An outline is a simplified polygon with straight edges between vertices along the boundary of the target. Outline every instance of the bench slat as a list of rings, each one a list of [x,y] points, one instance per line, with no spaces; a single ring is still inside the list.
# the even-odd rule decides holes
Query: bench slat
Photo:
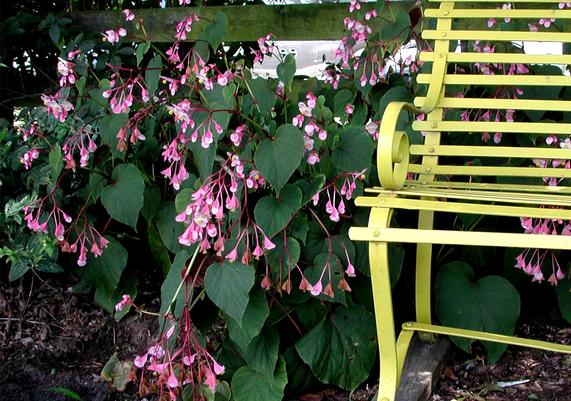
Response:
[[[414,180],[407,180],[405,183],[405,187],[410,188],[430,188],[453,189],[469,190],[498,191],[502,191],[508,193],[517,193],[521,192],[532,193],[537,193],[571,195],[571,187],[567,186],[551,186],[545,185],[541,186],[537,185],[515,184],[495,183],[469,182],[459,182],[437,181],[425,182]]]
[[[454,63],[481,63],[485,56],[485,62],[494,64],[498,63],[515,64],[560,64],[564,65],[571,64],[571,55],[536,55],[520,53],[484,53],[472,52],[459,53],[453,52],[449,52],[447,55],[447,61]],[[431,62],[435,60],[437,56],[432,52],[420,52],[420,61]]]
[[[414,121],[412,124],[413,129],[418,131],[437,132],[491,132],[514,133],[526,133],[540,135],[564,134],[571,135],[571,123],[541,123],[511,122],[479,121],[475,122],[453,121]]]
[[[417,243],[472,246],[510,247],[540,249],[554,249],[571,250],[571,236],[557,235],[524,234],[514,233],[469,231],[435,230],[394,228],[353,227],[349,228],[349,235],[352,240],[378,242],[405,243]]]
[[[571,42],[571,33],[551,32],[508,31],[491,31],[469,30],[424,30],[422,33],[422,38],[428,40],[476,40],[499,41],[528,41],[535,42],[539,41],[544,42]]]
[[[395,195],[455,199],[464,200],[470,200],[509,203],[516,204],[561,206],[571,206],[571,199],[568,195],[541,193],[519,193],[464,189],[410,187],[400,190],[386,190],[381,187],[365,188],[366,193],[386,194],[387,196]]]
[[[494,176],[517,177],[528,177],[545,178],[549,177],[562,178],[571,178],[571,169],[559,168],[518,167],[486,166],[481,166],[437,165],[429,167],[419,164],[410,164],[408,171],[412,173],[425,174],[427,173],[439,175],[464,176]]]
[[[407,322],[402,325],[403,330],[408,331],[415,331],[439,334],[443,335],[454,336],[484,341],[488,341],[518,346],[534,348],[552,352],[571,353],[571,345],[559,344],[550,342],[512,336],[508,336],[499,334],[479,331],[442,326],[415,322]]]
[[[558,111],[571,111],[571,101],[553,100],[510,99],[473,98],[451,98],[445,97],[438,100],[437,107],[447,108],[476,109],[530,110],[539,110],[543,111],[547,110]],[[424,97],[415,97],[414,104],[418,107],[422,106],[426,98]]]
[[[526,158],[547,159],[553,159],[566,160],[571,159],[571,149],[551,148],[519,147],[497,146],[471,146],[449,145],[430,146],[426,145],[410,145],[410,154],[415,155],[449,156],[484,157]]]
[[[425,9],[424,16],[430,18],[468,18],[472,19],[477,18],[525,18],[534,19],[546,18],[567,19],[571,19],[571,10],[549,9],[465,9],[444,10],[438,9]]]
[[[513,217],[524,217],[571,220],[571,210],[567,209],[542,208],[507,205],[485,204],[458,202],[453,202],[413,199],[397,197],[358,197],[355,202],[356,206],[369,207],[385,207],[397,209],[418,210],[433,211],[451,213],[459,213]]]
[[[516,86],[571,86],[571,76],[551,75],[487,75],[465,74],[446,74],[443,83],[447,85],[486,85],[493,86],[497,85]],[[426,84],[430,82],[431,74],[419,74],[417,77],[417,83],[422,84]]]

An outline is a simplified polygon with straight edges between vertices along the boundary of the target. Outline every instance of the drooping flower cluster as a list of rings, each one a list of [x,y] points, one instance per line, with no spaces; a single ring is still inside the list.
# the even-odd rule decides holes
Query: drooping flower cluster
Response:
[[[129,78],[124,82],[122,81],[121,76],[117,73],[113,73],[109,82],[111,88],[103,91],[102,96],[105,98],[110,98],[109,102],[112,112],[117,114],[122,113],[129,113],[131,107],[134,99],[133,92],[135,88],[139,89],[141,99],[144,103],[149,101],[149,93],[141,76],[137,76],[133,78]]]
[[[97,150],[97,146],[93,139],[94,135],[91,125],[86,125],[79,128],[75,132],[67,138],[62,147],[65,163],[66,161],[65,168],[75,171],[76,167],[76,163],[74,155],[79,149],[79,157],[80,167],[87,167],[92,153],[93,153]]]
[[[274,54],[275,46],[273,39],[273,34],[269,32],[266,36],[258,38],[257,41],[258,46],[258,50],[251,49],[252,54],[254,54],[254,63],[258,62],[260,65],[263,61],[265,56],[271,56]]]
[[[140,109],[130,118],[126,126],[121,127],[117,134],[118,143],[117,144],[117,149],[124,152],[127,148],[127,137],[130,132],[129,141],[132,144],[145,140],[146,138],[142,133],[139,128],[139,123],[147,117],[150,113],[152,111],[153,105],[149,105]]]
[[[246,173],[243,163],[237,155],[229,154],[227,159],[219,170],[208,178],[203,186],[192,194],[192,201],[188,204],[183,212],[176,216],[176,221],[185,223],[188,227],[179,238],[179,242],[184,245],[191,245],[200,242],[200,250],[205,251],[212,248],[218,256],[223,256],[232,262],[239,258],[245,264],[249,263],[252,256],[258,258],[263,255],[265,251],[273,249],[275,246],[260,227],[252,220],[246,207],[240,208],[241,204],[239,193],[240,188],[255,189],[265,186],[265,180],[257,170],[253,169]],[[244,223],[237,222],[227,227],[229,223],[225,218],[227,213],[236,212],[241,209]],[[232,248],[228,251],[226,243],[231,234],[233,241]],[[247,203],[247,191],[244,190],[244,203]],[[233,232],[229,233],[233,227]]]
[[[121,37],[125,37],[127,35],[127,31],[123,28],[121,27],[116,31],[112,30],[108,30],[104,32],[103,37],[103,41],[106,41],[112,44],[115,43],[119,42],[119,41]]]
[[[222,375],[225,370],[224,366],[218,363],[210,353],[201,344],[195,333],[195,329],[192,322],[190,311],[185,303],[182,312],[182,316],[176,321],[165,319],[165,324],[168,328],[160,334],[159,338],[145,352],[134,359],[134,366],[140,369],[139,393],[143,396],[157,394],[160,400],[180,400],[183,388],[190,385],[192,389],[191,399],[197,400],[204,399],[204,391],[201,385],[203,384],[214,394],[217,381],[217,376]]]
[[[320,159],[319,154],[314,148],[315,142],[314,135],[316,135],[319,140],[324,141],[327,137],[327,132],[313,116],[313,111],[317,105],[317,97],[310,91],[306,96],[307,102],[298,102],[299,114],[292,118],[292,124],[300,128],[303,128],[304,134],[304,145],[306,152],[306,159],[308,163],[312,165],[318,163]]]
[[[516,262],[515,267],[520,269],[527,274],[533,276],[532,282],[540,282],[544,280],[543,268],[545,260],[549,257],[551,261],[552,272],[547,280],[550,284],[555,285],[565,277],[557,258],[552,250],[526,249],[516,257]],[[521,217],[521,224],[526,233],[549,235],[571,235],[571,222],[551,219],[539,219],[527,218]]]
[[[358,172],[346,173],[342,173],[319,191],[312,198],[312,202],[315,207],[318,203],[323,192],[327,193],[326,211],[331,221],[338,222],[341,216],[345,213],[345,204],[343,200],[343,196],[347,200],[352,199],[353,193],[357,186],[357,180],[364,180],[366,170]]]

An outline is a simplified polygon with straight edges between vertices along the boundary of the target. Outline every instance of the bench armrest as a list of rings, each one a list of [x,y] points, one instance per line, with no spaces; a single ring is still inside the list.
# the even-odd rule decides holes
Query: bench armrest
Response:
[[[383,115],[380,128],[377,153],[377,168],[378,174],[382,187],[386,189],[398,189],[402,187],[407,178],[409,159],[409,142],[407,134],[402,131],[396,131],[397,122],[400,114],[403,110],[417,114],[425,112],[409,103],[403,102],[390,102]]]

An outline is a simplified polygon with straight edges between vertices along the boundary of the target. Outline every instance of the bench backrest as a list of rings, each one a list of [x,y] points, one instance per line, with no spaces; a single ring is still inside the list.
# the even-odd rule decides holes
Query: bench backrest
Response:
[[[571,143],[560,143],[571,135],[571,77],[565,75],[559,65],[571,65],[571,55],[541,55],[525,54],[512,42],[571,42],[571,28],[565,29],[567,23],[571,24],[571,9],[559,9],[559,0],[532,1],[528,0],[511,0],[512,8],[502,7],[502,2],[487,0],[430,0],[429,5],[438,7],[425,9],[426,26],[435,26],[421,32],[433,49],[421,53],[420,60],[432,64],[432,73],[418,74],[417,81],[427,87],[426,96],[415,97],[415,106],[431,111],[425,120],[413,122],[413,129],[423,133],[423,143],[410,145],[411,160],[409,170],[417,184],[444,185],[449,181],[474,181],[495,182],[491,177],[501,177],[493,184],[496,188],[526,190],[521,181],[527,181],[530,189],[544,186],[546,191],[571,192],[565,179],[571,178],[571,169],[567,161],[571,159]],[[464,20],[462,25],[471,29],[456,29],[457,20]],[[558,187],[542,185],[550,178]],[[501,30],[487,28],[501,23]],[[470,86],[469,95],[461,91]],[[560,97],[562,89],[567,95]],[[540,26],[539,21],[550,27]]]

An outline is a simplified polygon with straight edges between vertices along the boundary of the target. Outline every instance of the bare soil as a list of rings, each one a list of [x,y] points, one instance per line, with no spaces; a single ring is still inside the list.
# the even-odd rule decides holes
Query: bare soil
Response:
[[[73,293],[72,284],[53,280],[43,280],[36,277],[23,283],[10,284],[0,281],[0,401],[70,401],[68,397],[49,390],[55,387],[69,389],[81,397],[82,401],[138,401],[135,384],[130,384],[125,392],[119,393],[100,377],[103,366],[114,353],[118,353],[119,359],[126,360],[145,349],[156,332],[156,319],[131,315],[119,323],[92,302],[90,297]],[[571,401],[571,355],[567,355],[513,347],[506,352],[499,362],[493,365],[486,364],[482,348],[475,347],[471,355],[453,348],[448,357],[443,372],[429,401]],[[376,392],[377,384],[370,381],[352,394],[333,388],[327,388],[298,396],[290,401],[370,401]],[[571,340],[571,329],[548,324],[528,323],[518,327],[518,335],[569,344]],[[147,295],[149,305],[155,306],[158,300]]]

